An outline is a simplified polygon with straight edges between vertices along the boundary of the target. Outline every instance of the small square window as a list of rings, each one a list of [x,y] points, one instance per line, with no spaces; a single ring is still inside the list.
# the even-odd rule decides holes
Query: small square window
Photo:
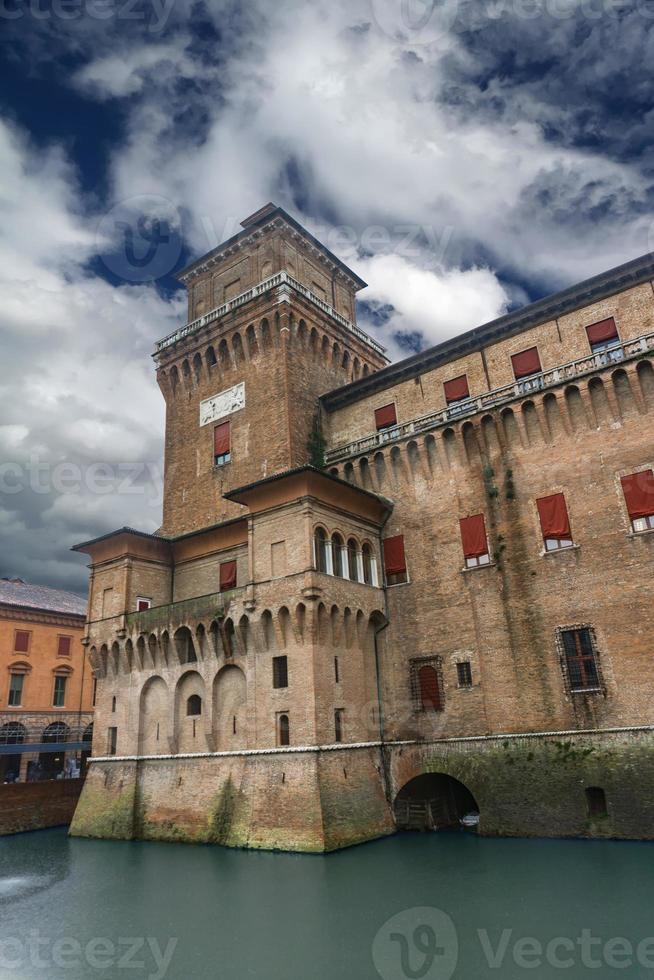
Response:
[[[16,652],[27,653],[29,650],[31,635],[30,631],[19,630],[15,630],[14,651]]]
[[[72,638],[69,636],[58,636],[58,644],[57,655],[60,657],[70,657],[71,651]]]
[[[459,687],[472,687],[472,681],[471,664],[468,660],[464,662],[458,662],[456,666],[457,668],[457,679]]]
[[[137,597],[137,611],[139,612],[149,610],[152,606],[152,599],[147,597]]]

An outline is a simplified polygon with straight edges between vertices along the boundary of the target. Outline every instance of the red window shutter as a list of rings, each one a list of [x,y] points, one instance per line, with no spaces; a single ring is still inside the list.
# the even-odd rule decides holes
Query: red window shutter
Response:
[[[425,665],[421,667],[418,673],[421,707],[425,710],[441,710],[442,704],[437,672],[432,666]]]
[[[230,453],[230,422],[225,422],[215,427],[214,432],[214,456],[222,456]]]
[[[375,411],[375,422],[377,430],[389,427],[395,425],[397,422],[396,410],[394,404],[390,404],[376,410]]]
[[[145,599],[139,599],[137,605],[137,611],[146,611],[151,608],[151,604],[149,600]]]
[[[590,344],[605,342],[615,339],[619,339],[617,329],[614,318],[613,317],[600,321],[586,327],[588,339]]]
[[[444,383],[444,390],[447,403],[455,402],[469,397],[469,389],[467,375],[465,374]]]
[[[406,566],[404,544],[404,539],[403,535],[398,535],[393,537],[385,539],[383,543],[384,549],[384,556],[385,570],[388,575],[398,574],[406,571]]]
[[[463,549],[465,558],[474,558],[488,554],[488,547],[484,516],[485,515],[481,514],[465,518],[460,520],[460,527]]]
[[[565,497],[563,493],[560,493],[538,499],[537,504],[543,537],[555,539],[572,539]]]
[[[654,473],[651,469],[623,477],[621,481],[630,519],[634,520],[654,515]]]
[[[237,564],[235,560],[233,561],[223,562],[220,566],[220,591],[227,591],[236,587],[237,579]]]
[[[15,638],[15,643],[14,650],[17,652],[28,652],[29,646],[29,631],[16,631]]]
[[[515,378],[519,379],[542,371],[538,350],[538,347],[533,347],[516,354],[511,357],[512,364]]]
[[[71,652],[71,638],[66,636],[60,636],[58,639],[58,656],[69,656]]]

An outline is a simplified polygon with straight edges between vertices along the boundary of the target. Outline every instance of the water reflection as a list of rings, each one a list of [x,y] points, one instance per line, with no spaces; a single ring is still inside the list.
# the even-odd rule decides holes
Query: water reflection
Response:
[[[30,898],[49,889],[69,876],[71,869],[71,849],[68,837],[61,833],[56,837],[56,846],[47,846],[42,832],[34,832],[0,839],[0,906]]]

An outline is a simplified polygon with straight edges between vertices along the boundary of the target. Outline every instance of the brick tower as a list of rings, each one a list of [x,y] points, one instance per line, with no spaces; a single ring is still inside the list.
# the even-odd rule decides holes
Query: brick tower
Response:
[[[316,418],[319,395],[379,369],[387,363],[382,347],[357,328],[355,294],[366,284],[280,208],[269,204],[241,223],[244,230],[184,270],[179,277],[188,289],[188,323],[156,346],[157,376],[167,407],[163,535],[175,535],[198,529],[238,515],[243,509],[225,498],[228,490],[307,463],[309,435]]]

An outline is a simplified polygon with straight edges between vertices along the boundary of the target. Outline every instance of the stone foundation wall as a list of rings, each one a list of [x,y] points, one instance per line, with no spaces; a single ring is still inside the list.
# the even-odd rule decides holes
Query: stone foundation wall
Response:
[[[56,780],[38,783],[25,783],[0,786],[0,835],[4,835],[70,824],[78,802],[84,781],[78,780]]]
[[[481,814],[480,833],[491,836],[561,837],[580,836],[632,839],[654,839],[654,732],[563,735],[557,736],[436,744],[387,750],[393,795],[411,779],[426,772],[445,773],[461,781],[475,797]],[[589,820],[585,792],[590,786],[604,789],[607,803],[607,816]]]
[[[394,825],[380,775],[381,761],[379,749],[357,749],[348,751],[280,753],[194,758],[175,757],[137,761],[94,761],[71,828],[72,835],[121,839],[149,839],[223,844],[228,846],[315,852],[335,849],[394,832]]]
[[[127,761],[93,762],[70,832],[79,836],[217,843],[228,846],[315,852],[334,850],[394,832],[392,801],[409,780],[428,772],[443,773],[460,780],[476,798],[481,814],[480,833],[485,835],[551,837],[579,836],[654,840],[654,732],[620,732],[387,746],[383,763],[380,748],[370,747],[300,752]],[[608,815],[589,819],[585,791],[590,786],[605,790]]]

